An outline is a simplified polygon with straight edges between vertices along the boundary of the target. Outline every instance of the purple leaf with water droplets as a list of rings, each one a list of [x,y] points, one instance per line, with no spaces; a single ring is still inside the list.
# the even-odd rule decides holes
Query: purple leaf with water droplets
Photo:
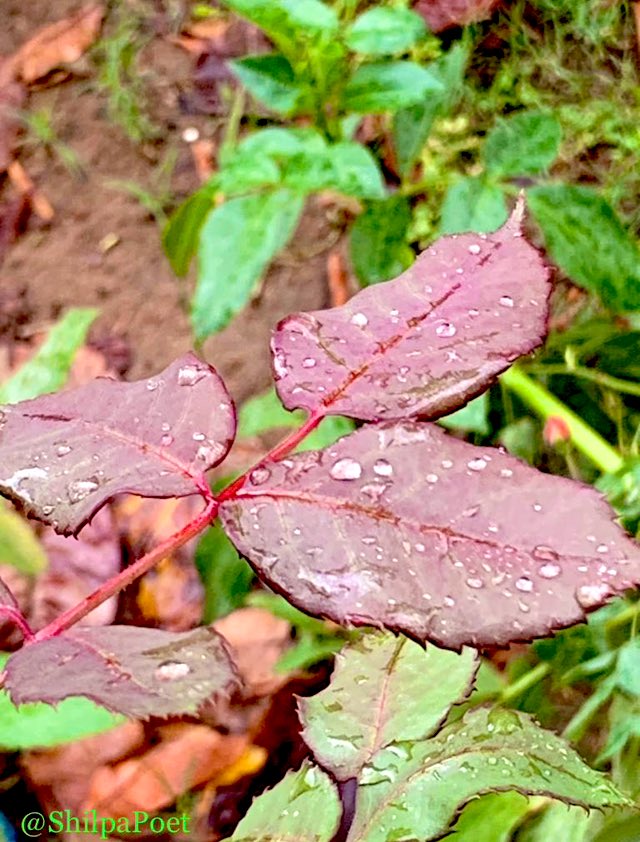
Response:
[[[0,410],[0,492],[15,502],[28,514],[54,526],[59,533],[75,534],[107,500],[122,492],[151,497],[181,497],[201,492],[207,487],[203,473],[224,459],[235,436],[236,421],[234,407],[222,380],[213,368],[192,354],[186,354],[154,378],[128,383],[99,378],[79,388],[4,407]]]
[[[481,647],[528,639],[582,620],[586,611],[603,604],[608,596],[640,582],[640,552],[614,521],[612,511],[598,492],[568,479],[544,474],[493,448],[478,448],[450,436],[433,424],[407,421],[368,425],[324,450],[297,455],[277,463],[267,463],[255,470],[233,500],[223,503],[220,515],[233,542],[269,584],[310,614],[326,616],[338,622],[382,626],[456,649],[465,644]]]
[[[14,704],[38,701],[55,704],[70,696],[85,696],[112,711],[136,718],[194,713],[215,693],[228,691],[238,680],[223,638],[211,628],[205,627],[188,633],[178,634],[156,629],[121,626],[100,628],[78,628],[41,642],[30,643],[7,660],[5,685]]]
[[[289,316],[278,327],[271,344],[279,396],[288,409],[301,408],[326,414],[341,414],[365,420],[393,419],[412,417],[435,418],[455,410],[485,389],[513,360],[537,347],[546,332],[549,274],[538,252],[520,235],[522,209],[520,205],[506,224],[492,235],[470,234],[443,238],[420,255],[413,266],[395,280],[366,288],[341,307]]]

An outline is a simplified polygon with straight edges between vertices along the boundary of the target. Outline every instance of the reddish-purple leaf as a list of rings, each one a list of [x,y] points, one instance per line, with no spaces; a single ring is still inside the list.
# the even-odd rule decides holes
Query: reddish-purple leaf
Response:
[[[286,407],[372,420],[414,417],[435,418],[455,410],[483,390],[518,356],[528,353],[540,343],[545,333],[549,287],[548,272],[538,252],[521,236],[520,219],[522,211],[519,207],[503,228],[491,235],[473,234],[443,238],[421,255],[409,270],[393,281],[366,288],[341,307],[289,316],[278,327],[272,341],[277,391]]]
[[[101,628],[77,628],[45,641],[28,644],[11,656],[6,664],[5,685],[14,704],[39,701],[55,704],[70,696],[85,696],[112,711],[136,718],[193,713],[214,694],[229,689],[238,680],[223,638],[208,626],[182,635],[156,629],[121,626]]]
[[[221,515],[232,541],[271,585],[308,613],[326,616],[340,623],[381,625],[422,641],[429,639],[448,647],[500,645],[518,639],[527,639],[576,622],[611,595],[640,581],[640,551],[615,522],[610,508],[596,491],[567,479],[543,474],[495,448],[478,448],[450,436],[435,425],[419,422],[386,423],[366,426],[323,451],[309,452],[256,468],[235,498],[221,505]]]
[[[18,504],[30,515],[52,525],[60,533],[75,534],[107,500],[122,492],[151,497],[181,497],[200,492],[207,486],[202,473],[220,462],[227,454],[235,433],[235,411],[226,388],[214,368],[188,353],[152,379],[128,383],[101,378],[79,388],[1,408],[0,413],[0,492]]]
[[[486,19],[490,16],[493,10],[498,4],[498,0],[417,0],[413,8],[423,17],[433,32],[439,32],[451,27],[465,25]]]

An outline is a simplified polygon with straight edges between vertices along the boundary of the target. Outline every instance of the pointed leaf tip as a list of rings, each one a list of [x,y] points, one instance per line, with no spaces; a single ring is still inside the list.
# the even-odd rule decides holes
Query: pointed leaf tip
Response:
[[[484,390],[513,360],[539,346],[546,331],[550,274],[537,250],[522,236],[521,223],[524,207],[520,199],[509,221],[494,234],[463,234],[442,238],[418,257],[413,266],[394,280],[364,289],[341,307],[289,316],[279,325],[272,340],[273,363],[278,392],[287,409],[300,408],[325,414],[342,414],[365,420],[386,420],[415,417],[435,418],[453,411]]]
[[[235,408],[221,378],[213,368],[190,353],[177,360],[159,374],[148,379],[129,383],[99,378],[82,387],[0,408],[0,492],[18,504],[23,510],[65,534],[76,534],[102,505],[119,493],[129,493],[152,497],[181,497],[201,492],[204,485],[203,472],[224,460],[236,432]]]

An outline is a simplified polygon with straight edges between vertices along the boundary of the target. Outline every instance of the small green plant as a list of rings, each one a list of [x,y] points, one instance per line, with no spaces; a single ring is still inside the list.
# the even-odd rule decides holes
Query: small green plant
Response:
[[[160,228],[164,228],[167,222],[166,210],[171,206],[173,199],[173,192],[171,183],[177,157],[176,149],[170,148],[164,157],[155,168],[151,175],[150,183],[147,187],[135,181],[124,179],[111,179],[106,182],[107,186],[126,193],[136,199],[149,215],[153,217]]]
[[[245,305],[267,265],[289,241],[299,221],[306,196],[332,190],[358,200],[364,209],[352,229],[351,248],[354,266],[363,285],[385,280],[406,268],[414,258],[405,238],[410,225],[413,167],[434,120],[450,108],[459,94],[468,52],[466,42],[457,44],[444,54],[439,41],[428,33],[421,16],[401,6],[375,6],[356,15],[356,3],[329,5],[318,0],[225,0],[226,6],[260,27],[275,45],[276,51],[231,62],[233,71],[252,97],[285,124],[255,131],[238,144],[225,144],[218,173],[178,209],[164,235],[165,248],[176,274],[185,275],[194,254],[198,253],[199,275],[193,306],[193,326],[199,341],[222,328]],[[378,153],[353,137],[356,129],[366,115],[375,116],[380,125]],[[399,190],[387,188],[382,171],[383,143],[393,147],[401,182]]]
[[[72,148],[61,139],[55,127],[53,113],[50,109],[42,108],[34,111],[24,111],[19,114],[25,130],[23,145],[27,148],[44,147],[49,155],[58,158],[72,176],[79,178],[84,175],[84,167],[77,154]]]
[[[133,142],[138,143],[156,137],[158,130],[148,115],[144,104],[145,98],[145,88],[139,65],[140,52],[149,38],[143,34],[138,16],[120,6],[115,17],[115,26],[111,34],[104,36],[96,46],[94,53],[98,68],[97,84],[99,89],[107,97],[107,112],[110,120],[121,127]]]

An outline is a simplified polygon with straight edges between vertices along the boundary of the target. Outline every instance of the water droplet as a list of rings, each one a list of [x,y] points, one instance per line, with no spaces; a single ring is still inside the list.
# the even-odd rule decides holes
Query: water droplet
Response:
[[[435,332],[438,336],[445,337],[453,337],[456,333],[456,327],[452,323],[448,322],[442,322],[436,326]]]
[[[373,472],[379,476],[388,477],[393,474],[393,468],[391,464],[386,460],[382,459],[377,459],[373,466]]]
[[[474,308],[473,308],[468,311],[468,315],[471,317],[477,317],[479,314],[479,310]]]
[[[353,459],[348,457],[339,460],[333,464],[329,473],[334,479],[341,480],[352,480],[360,478],[362,471],[362,467],[360,463]]]
[[[524,576],[516,580],[515,585],[516,589],[522,592],[531,592],[533,589],[533,582],[527,577]]]
[[[438,475],[430,473],[426,475],[426,481],[431,484],[433,484],[437,483],[439,478]]]
[[[470,587],[474,589],[480,589],[484,587],[484,584],[482,580],[478,578],[471,577],[466,579],[466,584]]]
[[[42,514],[46,516],[50,515],[53,511],[54,507],[50,505],[46,505],[42,506]]]
[[[191,668],[186,663],[175,661],[166,661],[158,666],[155,671],[155,677],[161,681],[174,681],[185,677],[191,672]]]
[[[148,379],[147,382],[146,387],[148,391],[154,391],[158,389],[159,385],[160,385],[158,380],[152,379]]]
[[[542,506],[539,504],[537,503],[532,505],[534,506],[532,507],[534,511],[539,512],[542,510]]]
[[[443,468],[448,469],[452,467],[453,467],[453,463],[451,460],[445,459],[446,460],[442,460],[441,465]]]
[[[460,274],[460,275],[464,273],[464,269],[462,267],[458,267],[455,271],[456,271],[456,274]]]
[[[481,249],[481,246],[477,244],[472,244],[468,247],[468,251],[472,254],[476,255],[480,253]]]
[[[601,544],[596,547],[596,552],[600,554],[605,554],[609,552],[609,547],[605,544]]]
[[[582,607],[589,608],[602,602],[611,592],[609,586],[603,583],[591,585],[584,585],[578,588],[576,595],[577,600]]]
[[[193,433],[192,438],[195,441],[204,441],[206,437],[205,434],[196,432],[197,433]]]
[[[316,361],[313,357],[308,357],[303,359],[302,363],[302,367],[305,368],[312,368],[316,366]]]
[[[199,367],[192,365],[188,365],[181,367],[178,371],[178,385],[183,386],[193,386],[203,379],[208,374],[208,369]]]
[[[55,450],[57,456],[61,457],[71,452],[72,448],[68,444],[64,443],[60,443],[56,445]]]
[[[443,600],[444,605],[448,607],[452,607],[455,605],[455,601],[452,597],[448,596],[445,596]]]
[[[470,460],[467,464],[467,466],[470,470],[478,472],[484,470],[487,464],[485,460],[481,457],[476,459]]]
[[[556,577],[560,574],[561,570],[560,566],[554,563],[550,562],[543,565],[539,568],[538,572],[540,576],[546,579],[551,579]]]
[[[173,436],[172,436],[168,434],[164,434],[161,438],[161,445],[165,447],[166,447],[170,446],[173,442],[174,441]]]
[[[514,472],[510,469],[508,468],[504,468],[500,470],[500,476],[504,478],[508,478],[512,476]]]
[[[273,355],[273,363],[275,374],[278,379],[284,378],[288,373],[288,368],[286,362],[286,356],[282,350],[277,350]]]
[[[92,479],[88,479],[86,480],[79,480],[71,482],[68,487],[68,495],[70,502],[74,503],[79,502],[86,498],[91,493],[99,488],[99,483]]]
[[[509,296],[504,295],[506,296],[502,296],[499,300],[499,304],[504,307],[512,308],[514,305],[513,299]]]
[[[558,558],[558,554],[550,547],[546,545],[538,545],[534,547],[532,553],[533,557],[539,560],[544,561],[556,561]]]
[[[171,430],[171,426],[168,422],[164,422],[161,424],[161,428],[162,432],[168,432]]]
[[[264,467],[258,467],[252,471],[249,478],[251,483],[255,486],[260,485],[266,482],[271,476],[271,472],[268,468]]]
[[[350,322],[354,325],[360,327],[364,327],[368,324],[369,320],[368,320],[367,316],[360,312],[357,312],[351,317]]]

